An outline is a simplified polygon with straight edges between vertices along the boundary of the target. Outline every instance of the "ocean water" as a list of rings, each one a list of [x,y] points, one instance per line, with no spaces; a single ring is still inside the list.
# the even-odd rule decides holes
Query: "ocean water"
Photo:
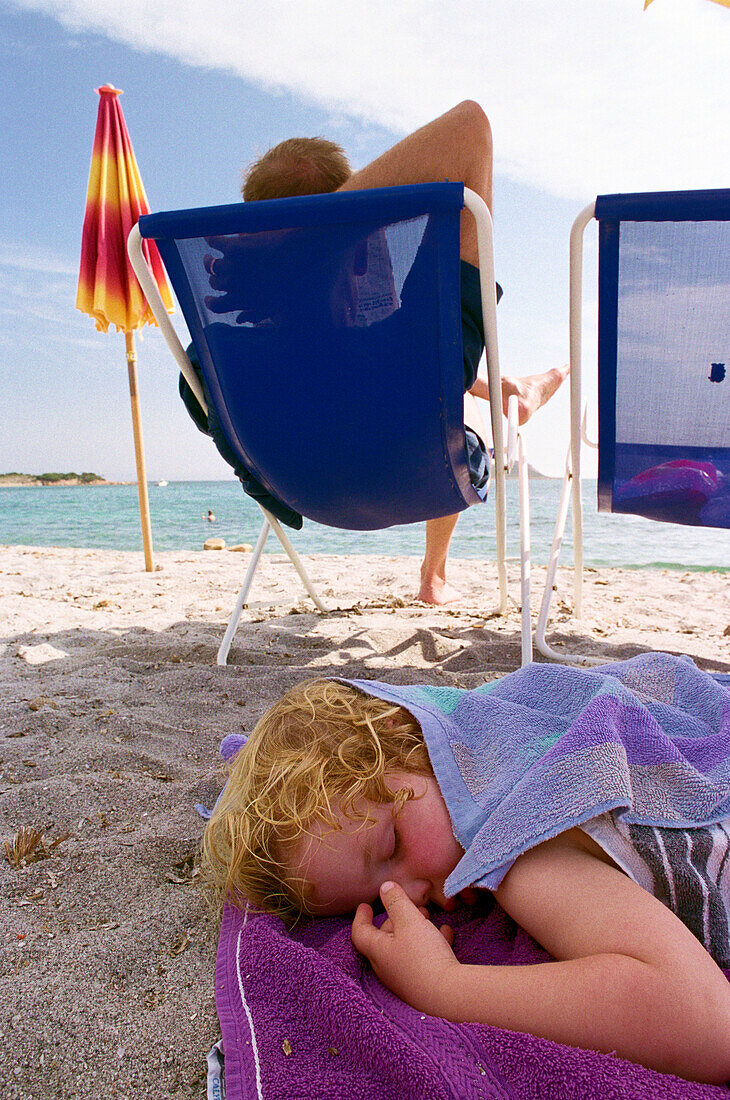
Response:
[[[0,487],[0,544],[83,547],[141,551],[142,545],[136,484],[92,487]],[[632,567],[663,566],[690,569],[730,569],[730,531],[661,524],[636,517],[597,514],[595,482],[584,482],[584,556],[587,565]],[[150,483],[149,495],[154,550],[197,550],[213,535],[224,538],[229,546],[242,542],[254,543],[261,525],[260,509],[244,494],[237,480],[208,482],[171,482],[165,487]],[[346,532],[306,522],[301,533],[292,532],[294,544],[301,553],[421,555],[424,543],[423,525],[412,525],[373,532]],[[560,480],[532,480],[530,486],[532,561],[538,564],[547,564],[560,492]],[[460,518],[452,545],[452,557],[491,558],[494,554],[494,510],[491,503],[468,509]],[[508,556],[519,557],[519,538],[516,481],[508,481]],[[273,535],[267,543],[267,552],[280,552]],[[213,524],[205,518],[210,508],[217,517]],[[569,530],[564,541],[566,548],[572,543]]]

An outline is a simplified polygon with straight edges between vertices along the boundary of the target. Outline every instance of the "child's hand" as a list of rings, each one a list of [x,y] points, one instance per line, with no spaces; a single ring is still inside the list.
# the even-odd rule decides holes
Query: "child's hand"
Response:
[[[433,1015],[438,1015],[439,1000],[450,971],[460,966],[450,947],[453,937],[452,930],[446,925],[437,930],[422,910],[417,909],[400,886],[390,883],[381,887],[381,896],[388,918],[380,929],[374,927],[372,908],[364,904],[359,906],[352,925],[352,940],[355,947],[368,958],[379,979],[402,999],[415,1008]]]

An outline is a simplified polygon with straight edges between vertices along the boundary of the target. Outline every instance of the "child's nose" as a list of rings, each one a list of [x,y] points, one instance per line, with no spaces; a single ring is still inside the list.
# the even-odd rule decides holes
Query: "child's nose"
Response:
[[[398,883],[404,890],[412,902],[417,906],[425,906],[429,904],[431,893],[431,884],[425,880],[411,879],[406,878]]]

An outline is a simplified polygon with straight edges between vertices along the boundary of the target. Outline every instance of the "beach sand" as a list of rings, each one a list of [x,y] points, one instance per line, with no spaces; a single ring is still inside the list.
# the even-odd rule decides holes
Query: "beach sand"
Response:
[[[141,554],[85,550],[0,547],[3,636],[0,640],[0,839],[11,840],[22,825],[42,830],[48,856],[16,870],[1,853],[0,1097],[10,1098],[205,1097],[205,1053],[220,1036],[212,997],[216,933],[191,874],[191,860],[204,828],[194,804],[212,805],[221,786],[218,746],[224,734],[251,729],[262,709],[300,679],[331,675],[471,687],[519,665],[519,614],[515,608],[505,621],[492,616],[497,581],[494,563],[453,561],[449,578],[465,595],[460,604],[438,610],[413,602],[418,559],[344,556],[304,558],[320,593],[333,609],[325,617],[315,613],[289,563],[280,555],[265,556],[225,669],[216,667],[215,655],[249,555],[231,552],[159,553],[160,572],[145,574]],[[610,660],[653,648],[688,654],[709,671],[730,671],[730,616],[726,574],[589,569],[586,576],[585,617],[575,633],[576,648]],[[567,639],[567,572],[560,575],[556,635]],[[535,605],[542,593],[544,570],[533,570]],[[510,566],[511,593],[519,593],[517,566]]]

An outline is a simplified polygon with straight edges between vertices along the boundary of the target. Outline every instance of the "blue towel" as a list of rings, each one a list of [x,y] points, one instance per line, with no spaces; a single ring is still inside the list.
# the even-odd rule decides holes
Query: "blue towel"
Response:
[[[651,653],[590,671],[564,666],[534,664],[474,690],[424,686],[394,686],[367,680],[345,681],[368,693],[405,707],[421,725],[434,772],[449,812],[454,833],[466,852],[444,886],[448,897],[473,884],[495,890],[519,854],[544,841],[611,809],[628,823],[672,827],[695,827],[730,818],[730,692],[687,658]]]

